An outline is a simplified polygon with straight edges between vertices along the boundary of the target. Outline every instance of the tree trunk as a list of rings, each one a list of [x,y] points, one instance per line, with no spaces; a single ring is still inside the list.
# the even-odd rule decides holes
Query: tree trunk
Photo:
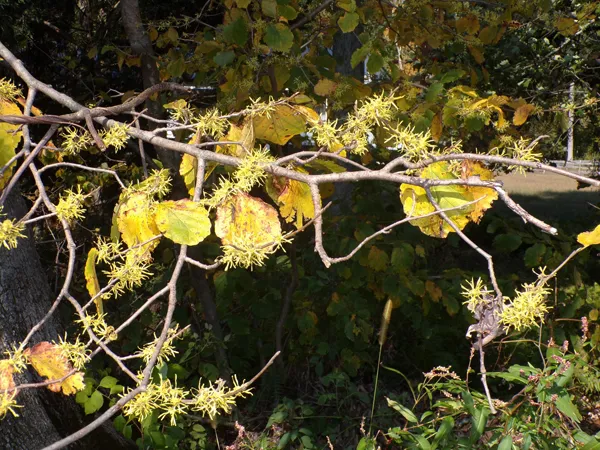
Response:
[[[51,305],[53,296],[42,267],[31,236],[20,240],[17,248],[10,250],[0,247],[0,354],[18,344],[27,334],[30,329],[44,316]],[[20,390],[16,398],[18,404],[24,407],[16,409],[20,417],[15,418],[9,413],[0,422],[0,448],[4,450],[36,450],[51,444],[69,435],[85,425],[89,420],[85,418],[81,407],[75,403],[74,396],[67,397],[61,394],[51,392],[46,388]],[[122,436],[108,423],[68,448],[75,449],[113,449],[138,448]],[[30,345],[45,340],[56,341],[62,330],[55,313],[34,336]],[[26,212],[24,202],[19,193],[12,191],[3,207],[3,213],[11,217],[22,217]],[[24,372],[16,377],[15,382],[19,384],[35,381],[30,373]]]

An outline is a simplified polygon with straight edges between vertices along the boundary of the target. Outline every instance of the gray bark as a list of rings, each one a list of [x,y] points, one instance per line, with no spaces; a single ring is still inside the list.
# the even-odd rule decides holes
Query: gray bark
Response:
[[[43,317],[52,304],[53,297],[31,236],[20,240],[17,248],[10,250],[0,247],[0,354],[18,344],[32,327]],[[36,450],[51,444],[83,427],[90,420],[85,418],[81,407],[75,403],[74,396],[67,397],[61,394],[51,392],[46,388],[21,390],[16,397],[18,404],[24,406],[17,410],[20,417],[15,418],[9,413],[0,423],[0,448],[4,450]],[[115,431],[110,422],[87,437],[68,447],[72,449],[114,449],[137,448],[132,442],[127,440]],[[33,338],[30,345],[46,340],[57,341],[62,329],[56,315],[47,320],[46,324]],[[7,198],[2,211],[10,217],[22,217],[26,212],[24,201],[14,190]],[[38,381],[31,373],[24,372],[16,377],[15,382],[19,384]]]

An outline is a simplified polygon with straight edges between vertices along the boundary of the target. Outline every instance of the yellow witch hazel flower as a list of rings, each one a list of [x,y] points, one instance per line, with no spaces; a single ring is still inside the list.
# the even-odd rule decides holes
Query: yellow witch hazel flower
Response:
[[[76,192],[71,190],[66,190],[64,195],[60,198],[59,202],[56,206],[56,213],[58,218],[72,223],[75,219],[82,219],[84,216],[85,208],[82,206],[86,196],[81,192],[81,188],[79,185]]]
[[[129,139],[128,130],[128,126],[124,124],[116,124],[101,132],[100,136],[102,140],[107,147],[113,147],[117,151],[123,149],[126,145]]]
[[[462,290],[461,294],[467,299],[464,303],[471,312],[475,312],[476,308],[482,304],[488,302],[489,296],[494,293],[486,287],[481,278],[478,278],[475,282],[472,278],[469,282],[468,280],[466,285],[461,285]]]
[[[25,229],[25,225],[19,223],[14,219],[6,219],[0,222],[0,246],[2,246],[9,250],[15,248],[17,245],[19,238],[23,238],[27,237],[22,233]],[[1,213],[2,211],[0,206],[0,218],[2,215]]]
[[[12,102],[18,97],[22,96],[21,90],[16,87],[11,81],[4,78],[0,79],[0,100],[3,100]]]
[[[541,322],[548,311],[548,307],[545,302],[546,297],[550,294],[551,289],[537,283],[527,283],[522,286],[523,290],[516,293],[515,298],[506,305],[500,315],[500,321],[508,331],[511,327],[517,331],[535,326],[539,326],[538,322]]]

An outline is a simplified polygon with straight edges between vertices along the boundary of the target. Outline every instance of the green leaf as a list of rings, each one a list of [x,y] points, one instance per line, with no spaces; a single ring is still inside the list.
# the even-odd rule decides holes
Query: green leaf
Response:
[[[406,242],[402,242],[393,249],[391,256],[391,263],[394,269],[401,271],[405,271],[409,270],[412,266],[414,262],[415,255],[415,251],[411,244]]]
[[[385,251],[381,250],[373,245],[369,251],[368,258],[368,264],[370,268],[376,271],[383,272],[387,267],[389,263],[389,258]]]
[[[391,407],[398,412],[409,422],[414,423],[418,423],[418,419],[411,410],[397,402],[390,399],[386,398],[387,403],[389,407]]]
[[[262,0],[261,4],[261,8],[264,15],[269,16],[267,17],[277,18],[277,4],[276,0]]]
[[[427,439],[421,435],[414,435],[413,433],[412,437],[417,441],[418,445],[421,450],[430,450],[431,446]]]
[[[238,19],[225,26],[223,29],[223,37],[225,41],[232,44],[236,44],[242,46],[246,44],[248,37],[249,32],[247,23],[241,16]]]
[[[377,52],[373,52],[373,53],[369,55],[369,57],[367,61],[367,69],[370,74],[374,74],[380,71],[382,68],[384,64],[384,60],[382,56]]]
[[[179,54],[171,60],[167,66],[167,71],[171,77],[176,78],[181,77],[185,71],[185,62],[183,54]]]
[[[100,381],[99,386],[100,387],[108,388],[109,389],[116,385],[118,381],[117,379],[111,376],[106,376]]]
[[[265,34],[263,38],[264,42],[273,50],[280,51],[285,53],[289,51],[293,45],[294,41],[294,36],[291,30],[285,24],[270,24],[267,25]]]
[[[354,68],[368,56],[370,52],[370,47],[366,46],[362,46],[362,47],[358,49],[352,54],[351,61],[351,67]]]
[[[287,417],[288,415],[286,411],[276,411],[270,416],[266,426],[266,428],[270,428],[273,424],[279,424],[283,422]]]
[[[166,237],[179,244],[190,245],[196,245],[203,240],[210,234],[211,226],[208,211],[200,204],[187,199],[183,199],[176,201],[166,201],[159,203],[156,207],[155,218],[155,222],[158,228]]]
[[[358,26],[359,22],[359,15],[354,12],[347,12],[339,18],[337,22],[341,30],[345,33],[352,32]]]
[[[428,89],[425,97],[426,101],[430,102],[434,102],[444,89],[444,85],[440,82],[436,82],[432,84],[431,84]]]
[[[490,411],[488,408],[482,407],[475,410],[472,419],[473,426],[470,437],[471,443],[475,443],[481,436],[485,430],[485,428]]]
[[[433,443],[433,447],[436,448],[439,443],[448,435],[453,428],[455,423],[453,417],[449,416],[444,418],[434,437]]]
[[[213,60],[217,65],[222,67],[226,66],[230,64],[234,61],[235,57],[235,53],[232,51],[221,51],[223,52],[218,52],[213,58]]]
[[[513,444],[512,436],[508,436],[508,435],[503,438],[498,447],[498,450],[511,450],[512,448],[512,442]]]
[[[518,249],[522,242],[522,239],[520,235],[512,234],[501,234],[496,236],[493,242],[494,248],[498,250],[506,253],[510,253]]]
[[[365,437],[361,438],[361,439],[358,444],[356,450],[374,450],[376,447],[376,443],[373,438],[365,436]]]
[[[296,19],[298,15],[298,11],[291,6],[287,5],[279,5],[278,8],[278,14],[288,20],[292,20]]]
[[[524,256],[524,262],[527,267],[538,267],[542,262],[543,257],[546,252],[546,246],[542,243],[536,243],[527,249]]]
[[[572,402],[569,394],[565,391],[562,395],[559,396],[558,400],[556,400],[555,404],[558,410],[566,416],[578,423],[581,421],[582,417],[577,407]]]
[[[281,438],[277,446],[277,449],[283,449],[289,444],[291,435],[290,432],[286,432]]]
[[[92,414],[97,411],[102,407],[104,402],[104,398],[101,393],[96,389],[89,398],[84,405],[84,410],[86,415]]]
[[[461,78],[465,75],[465,71],[460,69],[453,69],[444,73],[439,81],[444,84],[451,83]]]

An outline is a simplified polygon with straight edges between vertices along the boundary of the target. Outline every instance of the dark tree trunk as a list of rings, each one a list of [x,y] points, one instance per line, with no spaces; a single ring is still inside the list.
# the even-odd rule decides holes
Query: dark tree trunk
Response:
[[[18,344],[26,336],[28,332],[46,313],[52,304],[53,296],[34,245],[33,239],[29,235],[28,239],[21,239],[16,249],[8,250],[0,247],[0,354]],[[44,388],[23,390],[18,393],[16,400],[22,407],[17,410],[20,417],[15,418],[9,413],[0,423],[0,450],[36,450],[51,444],[83,427],[89,420],[84,415],[81,407],[75,403],[74,396],[67,397]],[[134,444],[123,437],[108,423],[68,448],[75,449],[114,449],[137,448]],[[57,341],[62,329],[55,314],[48,320],[43,328],[34,335],[30,345],[44,340]],[[26,213],[24,201],[17,192],[9,195],[2,212],[10,217],[21,217]],[[24,372],[16,377],[16,384],[34,381],[31,374]]]

